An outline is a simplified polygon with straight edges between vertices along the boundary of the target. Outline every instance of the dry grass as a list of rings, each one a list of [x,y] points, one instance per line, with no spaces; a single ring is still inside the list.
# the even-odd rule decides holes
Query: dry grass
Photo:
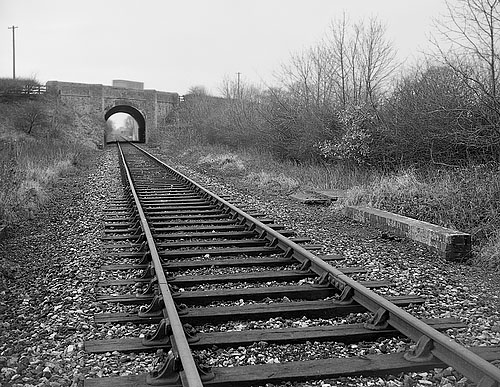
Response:
[[[353,205],[362,204],[384,209],[451,228],[471,233],[478,241],[492,236],[500,222],[500,204],[498,200],[500,196],[499,170],[490,166],[470,166],[465,168],[444,171],[439,170],[420,172],[413,170],[406,170],[393,174],[379,177],[369,184],[355,187],[349,190],[345,203]]]
[[[300,164],[288,162],[279,162],[274,168],[281,170],[289,176],[300,182],[300,186],[317,189],[347,189],[357,185],[364,184],[374,180],[379,173],[373,170],[364,169],[357,166],[348,166],[340,164],[336,165],[321,165],[310,163],[304,163]]]
[[[376,172],[355,166],[337,165],[320,165],[312,163],[295,163],[291,161],[276,160],[269,152],[255,149],[237,150],[230,150],[226,147],[209,145],[202,146],[198,145],[183,152],[183,155],[195,155],[199,157],[198,164],[222,169],[227,165],[231,165],[235,172],[239,173],[246,172],[247,176],[251,174],[253,178],[261,173],[262,177],[256,179],[264,184],[269,181],[271,189],[273,185],[279,187],[286,179],[290,179],[290,184],[283,184],[293,190],[302,187],[321,189],[343,189],[372,181],[378,176]],[[274,179],[278,179],[277,184],[272,183]]]
[[[40,86],[40,84],[36,79],[32,78],[19,78],[19,77],[15,79],[9,78],[0,78],[0,91],[2,92],[14,90],[17,90],[24,87],[25,86]]]
[[[470,166],[458,169],[442,170],[431,170],[423,172],[412,170],[406,170],[393,174],[379,177],[369,184],[354,187],[347,192],[347,196],[343,203],[347,205],[368,205],[471,234],[475,252],[475,260],[483,265],[500,267],[500,181],[500,173],[498,166],[484,165],[482,166]]]
[[[237,184],[255,187],[278,193],[286,193],[299,189],[345,189],[347,197],[336,204],[336,208],[346,205],[367,205],[472,234],[476,262],[486,266],[495,267],[500,266],[500,173],[499,166],[485,165],[443,170],[431,169],[424,171],[409,169],[388,173],[344,165],[329,166],[276,161],[268,152],[249,150],[234,151],[221,146],[205,145],[197,145],[184,149],[180,156],[184,160],[234,179]],[[175,152],[178,148],[173,147],[169,153]]]
[[[473,260],[476,265],[486,268],[496,270],[500,270],[500,231],[496,231],[494,235],[483,244],[479,249],[478,253],[474,256]]]
[[[233,150],[221,145],[192,145],[179,152],[177,146],[168,145],[169,152],[176,151],[180,158],[203,169],[209,169],[227,177],[234,177],[246,184],[277,192],[291,192],[303,187],[321,189],[346,188],[361,184],[374,179],[375,173],[356,167],[349,167],[342,165],[335,166],[319,165],[310,163],[304,164],[276,160],[269,152],[254,149],[238,150]]]
[[[48,196],[47,189],[53,180],[63,173],[71,169],[84,160],[84,156],[89,153],[89,148],[84,147],[79,143],[63,141],[44,137],[36,138],[8,128],[0,122],[0,223],[11,224],[25,218],[31,218],[39,207],[46,201]]]
[[[0,101],[0,223],[12,224],[26,217],[32,217],[40,205],[46,201],[48,196],[48,187],[56,177],[85,161],[92,148],[96,148],[101,139],[105,124],[103,118],[90,115],[80,115],[70,107],[60,103],[48,96],[32,98],[5,98]],[[0,78],[0,91],[27,85],[37,85],[37,80],[25,79],[12,80]],[[36,123],[31,130],[26,130],[25,122]],[[36,121],[33,117],[33,108],[36,108]]]
[[[239,175],[245,172],[245,164],[243,159],[239,155],[232,153],[224,152],[226,153],[214,154],[210,153],[199,158],[198,165],[202,167],[206,167],[219,170],[221,172],[226,175]]]
[[[74,167],[81,155],[81,148],[74,145],[59,143],[47,139],[42,140],[18,138],[14,141],[8,142],[0,139],[0,179],[2,183],[0,189],[0,222],[10,224],[26,217],[32,217],[37,208],[47,200],[47,186],[58,176]]]
[[[282,192],[293,192],[297,190],[300,186],[299,182],[293,178],[288,176],[283,173],[279,173],[271,172],[259,171],[261,172],[251,172],[245,176],[244,181],[248,185],[257,187],[263,189]]]

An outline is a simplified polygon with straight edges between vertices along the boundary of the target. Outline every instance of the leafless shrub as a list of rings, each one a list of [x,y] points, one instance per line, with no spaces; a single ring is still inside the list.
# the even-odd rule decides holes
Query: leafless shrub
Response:
[[[14,79],[10,78],[0,78],[0,94],[6,94],[15,92],[20,90],[26,87],[37,87],[41,85],[36,79],[32,78],[18,78]]]
[[[14,119],[15,120],[15,124],[18,128],[26,133],[31,135],[49,125],[49,115],[46,102],[39,99],[34,100],[30,100],[19,102],[17,104],[17,113]]]
[[[499,89],[500,60],[499,53],[500,25],[500,0],[457,0],[453,2],[447,1],[447,15],[436,22],[437,35],[432,40],[437,50],[433,57],[450,69],[468,92],[470,96],[468,102],[473,104],[473,118],[469,126],[463,126],[456,133],[460,139],[460,143],[470,143],[484,154],[488,153],[497,161],[500,155],[500,112]]]

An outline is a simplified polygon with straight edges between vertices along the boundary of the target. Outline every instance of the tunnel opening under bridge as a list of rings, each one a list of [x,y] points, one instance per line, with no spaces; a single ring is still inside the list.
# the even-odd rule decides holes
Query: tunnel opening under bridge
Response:
[[[105,135],[105,143],[128,140],[127,141],[143,143],[146,141],[146,121],[144,115],[139,110],[132,106],[128,105],[116,105],[106,111],[104,118],[108,124]],[[114,124],[113,120],[113,116],[117,117],[121,113],[125,118],[123,123],[118,125]],[[131,120],[126,119],[130,116]]]

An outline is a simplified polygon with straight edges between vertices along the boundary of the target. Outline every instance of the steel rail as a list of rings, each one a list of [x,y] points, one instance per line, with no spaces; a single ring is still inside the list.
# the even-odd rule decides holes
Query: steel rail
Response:
[[[412,340],[422,345],[433,355],[482,387],[500,387],[500,369],[415,317],[359,283],[305,249],[266,225],[200,185],[135,144],[131,144],[149,157],[165,167],[197,189],[224,206],[234,215],[259,232],[274,244],[302,263],[309,261],[311,265],[309,269],[320,275],[328,273],[330,282],[342,290],[347,288],[351,293],[352,299],[373,313],[385,315],[384,319],[387,323]]]
[[[202,387],[203,385],[196,364],[194,360],[181,322],[171,293],[168,284],[157,249],[156,248],[152,234],[134,186],[132,177],[127,163],[119,142],[117,143],[123,165],[127,178],[140,218],[141,225],[147,241],[159,286],[160,292],[172,331],[173,341],[172,346],[177,348],[178,354],[182,364],[183,370],[180,375],[183,387]]]

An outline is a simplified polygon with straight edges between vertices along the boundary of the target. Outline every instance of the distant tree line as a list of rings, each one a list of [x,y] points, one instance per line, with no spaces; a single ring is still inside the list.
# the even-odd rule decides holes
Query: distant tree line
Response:
[[[398,63],[395,49],[387,38],[384,25],[375,18],[354,23],[344,16],[332,22],[325,40],[307,50],[293,55],[277,76],[277,85],[264,89],[251,85],[226,79],[222,85],[222,98],[212,97],[200,86],[192,88],[175,113],[180,127],[194,141],[222,144],[234,147],[251,147],[270,150],[277,157],[302,161],[342,162],[391,168],[403,165],[451,164],[455,165],[473,162],[498,162],[500,158],[500,87],[499,83],[500,23],[499,0],[457,0],[447,2],[448,17],[438,22],[433,44],[435,49],[411,69],[405,69]]]

